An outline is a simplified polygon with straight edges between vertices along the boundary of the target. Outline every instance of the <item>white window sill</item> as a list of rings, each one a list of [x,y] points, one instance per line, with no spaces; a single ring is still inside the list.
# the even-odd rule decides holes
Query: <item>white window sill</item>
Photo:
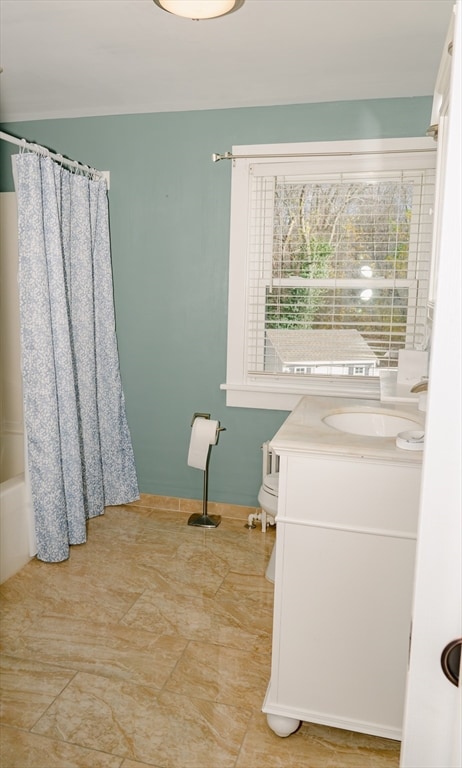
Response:
[[[380,400],[380,382],[379,377],[359,380],[352,377],[346,377],[341,381],[326,377],[321,380],[305,382],[297,384],[289,384],[280,380],[270,383],[259,381],[250,382],[246,384],[236,384],[224,383],[219,388],[226,391],[226,405],[232,407],[293,411],[302,396],[311,395],[356,398],[376,400]]]

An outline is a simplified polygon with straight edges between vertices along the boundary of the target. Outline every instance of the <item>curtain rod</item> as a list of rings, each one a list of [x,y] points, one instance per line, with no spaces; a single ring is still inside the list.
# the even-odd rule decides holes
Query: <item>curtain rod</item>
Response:
[[[48,149],[38,144],[30,143],[23,139],[19,139],[7,133],[0,131],[0,139],[36,153],[49,157],[63,165],[68,166],[75,170],[81,170],[87,173],[97,176],[97,178],[106,178],[106,182],[108,179],[107,172],[103,172],[78,162],[78,161],[68,159],[58,154],[52,152]]]
[[[349,156],[385,154],[399,154],[403,153],[408,154],[410,150],[408,149],[396,150],[371,150],[348,152],[332,152],[310,153],[278,154],[263,154],[235,155],[228,151],[223,154],[213,153],[211,157],[213,162],[217,162],[223,160],[248,159],[272,159],[321,157],[326,157]],[[429,148],[414,149],[411,153],[435,151]]]

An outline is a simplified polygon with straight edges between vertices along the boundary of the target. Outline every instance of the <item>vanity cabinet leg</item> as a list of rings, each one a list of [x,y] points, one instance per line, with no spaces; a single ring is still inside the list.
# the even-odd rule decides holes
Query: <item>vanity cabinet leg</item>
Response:
[[[301,722],[299,719],[289,717],[280,715],[271,714],[267,714],[267,721],[269,726],[275,734],[281,737],[287,737],[297,730]]]

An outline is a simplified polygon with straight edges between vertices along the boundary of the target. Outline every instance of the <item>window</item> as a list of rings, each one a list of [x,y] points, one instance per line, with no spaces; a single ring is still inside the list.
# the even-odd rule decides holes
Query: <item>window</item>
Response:
[[[423,348],[426,344],[428,291],[430,271],[436,146],[430,138],[284,145],[233,147],[232,183],[228,336],[227,405],[291,409],[303,393],[378,397],[380,369],[397,367],[398,349]]]

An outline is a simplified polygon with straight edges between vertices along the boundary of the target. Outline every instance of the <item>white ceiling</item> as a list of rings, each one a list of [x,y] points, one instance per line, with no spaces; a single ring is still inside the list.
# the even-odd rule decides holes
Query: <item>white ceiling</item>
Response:
[[[218,19],[196,22],[176,17],[160,10],[151,0],[0,0],[1,42],[0,56],[1,120],[6,121],[115,114],[242,107],[362,99],[432,95],[454,0],[247,0],[240,11]]]

